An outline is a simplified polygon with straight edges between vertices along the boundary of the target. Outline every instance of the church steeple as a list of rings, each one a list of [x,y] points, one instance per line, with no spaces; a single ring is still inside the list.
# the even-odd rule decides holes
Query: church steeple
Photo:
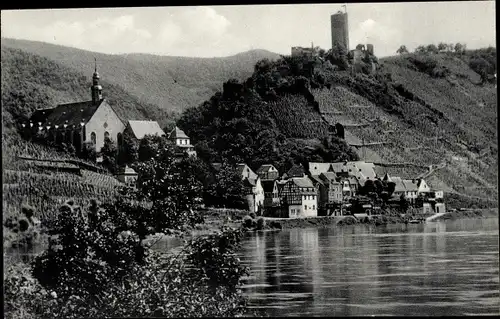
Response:
[[[97,67],[96,58],[94,58],[95,62],[95,71],[93,75],[92,82],[91,90],[92,98],[92,102],[94,105],[99,103],[102,99],[102,87],[103,86],[99,85],[99,81],[100,77],[97,71]]]

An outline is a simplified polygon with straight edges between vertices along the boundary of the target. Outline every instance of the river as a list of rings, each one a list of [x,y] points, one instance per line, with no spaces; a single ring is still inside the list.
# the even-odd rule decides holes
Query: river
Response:
[[[498,218],[482,219],[463,219],[421,224],[395,224],[383,226],[359,225],[325,228],[294,229],[277,232],[264,232],[248,233],[243,241],[239,259],[250,268],[250,276],[245,280],[244,291],[248,297],[250,309],[262,311],[271,316],[367,316],[371,315],[408,316],[499,315],[499,235]],[[12,257],[26,262],[42,250],[23,252],[14,249],[6,253]],[[177,238],[158,243],[157,249],[164,251],[177,247],[183,242]]]
[[[404,316],[418,315],[423,316],[481,315],[500,315],[499,278],[499,241],[498,218],[484,219],[468,219],[420,224],[377,226],[361,225],[326,228],[295,229],[278,232],[262,232],[249,235],[244,241],[241,256],[243,263],[251,269],[251,275],[245,281],[244,290],[251,308],[259,309],[272,316],[367,316],[371,315]]]

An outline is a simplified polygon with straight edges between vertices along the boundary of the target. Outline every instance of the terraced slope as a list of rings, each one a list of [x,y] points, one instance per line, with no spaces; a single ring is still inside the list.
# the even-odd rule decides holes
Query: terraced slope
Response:
[[[490,199],[497,197],[498,180],[496,90],[493,85],[477,85],[480,77],[459,59],[446,56],[436,58],[451,70],[451,74],[445,78],[435,78],[410,68],[402,57],[396,57],[383,60],[385,70],[390,72],[396,85],[393,94],[395,110],[388,110],[386,105],[379,104],[359,87],[371,85],[365,76],[355,76],[346,81],[340,81],[329,89],[317,89],[311,91],[319,103],[321,115],[331,124],[340,123],[344,125],[347,142],[352,145],[367,143],[388,142],[389,144],[355,148],[362,159],[375,162],[403,162],[426,166],[432,165],[440,167],[426,176],[426,180],[434,187],[450,192]],[[425,174],[427,170],[416,168],[391,168],[377,167],[378,172],[401,176],[409,178]]]

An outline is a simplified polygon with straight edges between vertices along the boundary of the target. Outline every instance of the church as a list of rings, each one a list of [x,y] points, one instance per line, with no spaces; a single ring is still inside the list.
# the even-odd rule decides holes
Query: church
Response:
[[[121,120],[117,114],[102,96],[102,87],[99,82],[100,78],[96,65],[92,78],[91,93],[91,100],[59,105],[53,108],[35,110],[30,119],[30,127],[33,132],[44,131],[47,135],[48,139],[53,141],[57,144],[64,143],[73,145],[78,152],[82,150],[84,143],[91,142],[95,148],[96,152],[100,152],[106,138],[109,138],[116,143],[121,141],[123,132],[127,129],[131,129],[134,133],[139,130],[140,134],[137,138],[141,138],[146,134],[154,134],[165,135],[156,121],[133,121],[129,120],[125,123]]]

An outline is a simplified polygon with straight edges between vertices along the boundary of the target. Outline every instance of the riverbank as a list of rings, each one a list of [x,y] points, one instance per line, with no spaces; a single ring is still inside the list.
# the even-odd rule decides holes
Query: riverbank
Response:
[[[426,216],[420,216],[412,212],[405,214],[401,214],[394,212],[390,212],[386,214],[367,216],[325,216],[302,218],[285,218],[258,217],[252,218],[251,226],[245,228],[249,231],[260,230],[274,230],[300,228],[312,228],[339,227],[347,225],[362,224],[371,224],[377,226],[391,224],[404,224],[414,222],[425,222],[425,217],[429,217],[432,215]],[[434,221],[479,218],[487,218],[498,217],[498,208],[490,209],[474,209],[453,211],[449,211],[433,220]],[[236,216],[228,222],[227,214],[224,218],[213,216],[207,218],[206,223],[201,227],[208,232],[216,230],[225,224],[232,227],[239,227],[244,224],[247,217]],[[262,229],[257,229],[256,225],[257,221],[262,218],[264,221]]]

